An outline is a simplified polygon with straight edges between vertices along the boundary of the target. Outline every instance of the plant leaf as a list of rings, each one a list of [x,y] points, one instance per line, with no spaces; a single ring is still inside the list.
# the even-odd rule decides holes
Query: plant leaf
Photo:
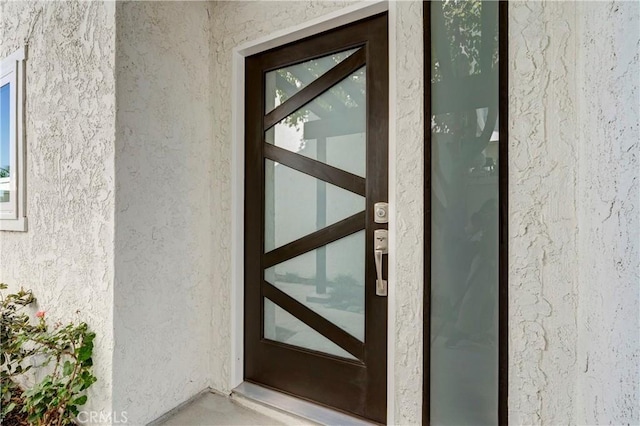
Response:
[[[63,374],[64,376],[68,376],[72,373],[74,368],[71,362],[69,361],[65,361],[63,368]]]
[[[83,405],[87,402],[87,398],[86,394],[75,399],[72,403],[75,405]]]
[[[93,346],[92,342],[87,342],[86,344],[81,347],[78,351],[78,360],[82,362],[90,358],[92,354]]]
[[[16,406],[16,403],[12,402],[5,408],[4,413],[7,414],[11,412]]]

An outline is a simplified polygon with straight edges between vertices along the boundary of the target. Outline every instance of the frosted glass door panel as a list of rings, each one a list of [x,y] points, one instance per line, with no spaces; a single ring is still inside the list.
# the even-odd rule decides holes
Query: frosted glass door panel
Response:
[[[364,254],[365,238],[363,230],[317,249],[288,260],[265,270],[265,280],[344,330],[364,342],[364,298],[365,264]]]
[[[265,92],[265,113],[269,112],[334,67],[359,49],[355,48],[349,50],[336,53],[300,63],[287,67],[267,72],[265,76],[266,89]]]
[[[432,65],[431,194],[432,217],[431,230],[431,316],[430,420],[432,425],[498,425],[498,175],[500,136],[498,132],[498,52],[497,47],[498,2],[473,0],[465,2],[439,1],[431,2],[431,49],[435,52]],[[444,49],[448,55],[439,55]]]
[[[313,350],[349,359],[357,359],[328,339],[268,299],[264,298],[264,338],[307,349]]]
[[[265,138],[266,142],[344,170],[365,178],[366,149],[366,67],[362,67],[333,87],[266,131]]]
[[[265,253],[362,211],[366,208],[364,197],[330,184],[298,171],[267,159],[265,163]]]

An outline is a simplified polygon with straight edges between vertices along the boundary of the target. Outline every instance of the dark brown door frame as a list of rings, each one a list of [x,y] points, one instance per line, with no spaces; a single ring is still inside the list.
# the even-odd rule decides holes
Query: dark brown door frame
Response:
[[[245,60],[245,227],[244,376],[245,380],[269,387],[380,423],[386,422],[387,338],[387,298],[375,296],[375,282],[365,284],[365,310],[378,314],[366,316],[364,344],[262,279],[264,269],[291,257],[293,253],[304,252],[336,240],[348,233],[366,229],[365,248],[365,273],[367,277],[375,277],[375,265],[373,259],[373,230],[387,227],[373,222],[373,202],[388,200],[388,151],[386,147],[388,136],[388,19],[386,12],[342,27],[249,57]],[[366,180],[314,160],[309,159],[263,142],[264,130],[330,87],[339,76],[362,65],[364,60],[367,66],[367,176]],[[365,211],[265,254],[264,248],[264,161],[265,157],[367,197]],[[358,361],[340,360],[328,355],[283,344],[262,338],[263,297],[267,297],[294,315],[358,358]],[[355,47],[361,47],[361,51],[352,55],[300,92],[266,115],[264,109],[264,74],[268,71]],[[384,142],[384,149],[369,149],[375,142]],[[265,366],[264,360],[276,360]],[[251,257],[260,261],[247,262]]]
[[[509,98],[508,69],[508,1],[500,0],[499,9],[499,38],[498,42],[499,60],[499,130],[500,134],[499,153],[499,312],[499,327],[498,331],[499,341],[498,359],[499,363],[498,394],[498,420],[500,425],[508,425],[508,204],[508,104]],[[425,148],[424,204],[425,208],[424,237],[424,302],[423,381],[423,425],[430,425],[430,379],[431,303],[431,168],[431,86],[431,26],[430,1],[423,1],[424,84]]]

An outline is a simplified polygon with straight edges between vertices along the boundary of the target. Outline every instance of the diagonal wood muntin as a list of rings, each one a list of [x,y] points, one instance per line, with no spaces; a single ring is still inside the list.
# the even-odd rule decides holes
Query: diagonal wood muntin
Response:
[[[365,197],[366,179],[343,170],[287,150],[265,142],[264,147],[264,157],[311,176],[359,195]]]
[[[366,49],[361,48],[343,61],[339,63],[334,67],[271,111],[264,116],[264,130],[267,130],[311,101],[335,85],[366,64]]]
[[[263,268],[265,269],[310,251],[324,246],[354,233],[365,229],[366,214],[364,210],[349,217],[298,239],[268,252],[263,255]]]
[[[263,296],[267,298],[280,307],[334,343],[361,361],[364,357],[364,343],[344,330],[293,298],[267,281],[263,281],[262,286],[262,290]]]

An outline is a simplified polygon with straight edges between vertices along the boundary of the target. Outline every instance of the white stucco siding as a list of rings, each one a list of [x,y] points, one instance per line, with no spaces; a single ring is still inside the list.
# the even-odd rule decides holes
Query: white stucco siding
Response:
[[[28,232],[0,232],[0,282],[7,282],[13,290],[22,287],[33,290],[38,299],[37,309],[45,310],[51,322],[86,321],[97,336],[94,351],[94,372],[98,379],[91,389],[86,409],[111,412],[113,249],[114,174],[113,170],[114,98],[115,6],[111,3],[1,2],[0,7],[0,59],[28,44],[28,59],[26,63],[26,96],[27,198]]]
[[[222,325],[212,323],[211,306],[221,296],[212,286],[212,229],[210,209],[212,116],[209,83],[210,4],[203,2],[127,2],[117,4],[116,93],[117,104],[115,154],[116,185],[115,280],[115,331],[113,404],[116,411],[127,411],[129,423],[138,425],[149,422],[211,385],[211,365],[213,348],[224,350],[222,346],[214,346],[210,336]]]
[[[509,289],[510,293],[509,406],[510,422],[518,424],[633,424],[639,423],[639,287],[638,145],[639,137],[639,15],[637,2],[510,2],[510,67],[509,202],[510,206]]]
[[[576,423],[581,424],[640,424],[640,163],[640,2],[589,2],[580,4],[578,10],[579,37],[577,43],[579,69],[577,82],[579,175],[578,185],[579,259],[579,322],[577,371],[578,389],[576,393]]]
[[[424,149],[423,72],[422,1],[402,2],[391,4],[390,26],[395,27],[395,40],[390,40],[391,50],[395,55],[390,57],[390,79],[393,88],[390,94],[390,107],[392,111],[390,149],[390,203],[392,207],[390,229],[395,230],[391,232],[391,244],[395,249],[390,253],[389,262],[396,270],[390,269],[390,280],[395,294],[389,305],[389,319],[392,323],[391,333],[388,337],[394,348],[393,357],[394,376],[392,382],[394,403],[393,422],[399,425],[421,425],[422,413],[423,365],[423,299],[424,277],[423,267],[424,231]]]
[[[578,229],[576,203],[576,184],[578,164],[575,99],[575,4],[570,2],[512,2],[509,7],[509,202],[509,419],[513,424],[573,424],[576,420],[571,408],[575,402],[575,378],[577,318],[577,245]]]

